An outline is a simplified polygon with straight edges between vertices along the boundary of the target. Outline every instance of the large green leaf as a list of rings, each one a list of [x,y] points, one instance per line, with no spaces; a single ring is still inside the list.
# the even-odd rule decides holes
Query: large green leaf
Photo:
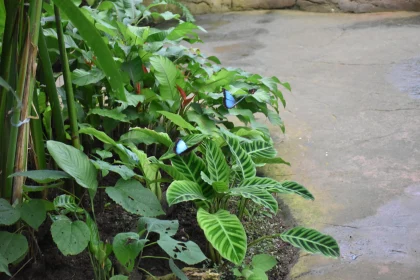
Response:
[[[109,118],[122,122],[129,122],[126,115],[118,110],[118,108],[113,109],[111,110],[98,108],[94,108],[89,111],[89,114],[95,114],[100,116]]]
[[[107,162],[99,160],[95,160],[97,161],[92,161],[97,168],[102,170],[103,172],[103,176],[106,176],[103,171],[108,172],[110,171],[118,174],[125,180],[127,180],[137,175],[133,170],[124,165],[113,165]]]
[[[207,164],[207,167],[209,174],[211,180],[217,182],[229,182],[229,168],[226,161],[226,158],[219,146],[214,142],[214,141],[210,140],[206,142],[206,152],[205,156]]]
[[[90,231],[87,225],[82,221],[73,221],[62,219],[64,220],[60,220],[54,221],[51,227],[51,234],[54,241],[61,252],[65,255],[76,255],[82,252],[87,246],[90,239]]]
[[[79,185],[92,191],[96,191],[98,185],[97,178],[97,171],[94,165],[90,161],[88,157],[81,151],[71,146],[64,144],[60,142],[49,140],[47,143],[47,148],[50,154],[59,167],[67,173],[74,178]]]
[[[276,258],[272,256],[265,254],[258,254],[253,257],[251,263],[253,268],[256,268],[260,269],[265,272],[271,270],[277,263]]]
[[[58,6],[60,10],[64,12],[78,30],[78,32],[83,38],[87,44],[92,50],[97,58],[97,62],[105,74],[110,84],[118,99],[126,101],[126,97],[124,92],[124,88],[119,68],[116,65],[112,53],[93,24],[86,17],[81,11],[72,1],[64,0],[53,0],[54,4]]]
[[[197,219],[200,226],[203,230],[207,239],[218,252],[226,259],[238,265],[243,262],[247,249],[247,239],[245,231],[237,216],[231,214],[225,210],[220,210],[212,215],[202,208],[199,208],[197,215]]]
[[[220,89],[220,87],[228,85],[232,80],[236,72],[229,71],[225,69],[222,69],[222,70],[216,73],[206,81],[206,82],[201,88],[202,91],[213,92]]]
[[[195,131],[196,129],[189,123],[183,119],[180,115],[171,113],[166,111],[157,111],[164,116],[169,120],[173,122],[173,123],[181,128],[190,130],[191,131]]]
[[[165,235],[174,236],[178,230],[179,226],[179,224],[178,220],[162,220],[154,218],[145,217],[141,217],[138,222],[138,231],[140,232],[145,229],[149,232],[153,232],[158,233],[161,235]]]
[[[178,71],[175,66],[174,63],[167,58],[162,56],[155,56],[150,58],[150,62],[153,67],[155,71],[155,76],[158,81],[160,85],[160,94],[163,99],[166,100],[174,101],[177,96],[176,84],[176,80],[178,75]]]
[[[20,212],[16,209],[11,206],[9,202],[2,198],[0,198],[0,225],[11,225],[18,221],[20,217]]]
[[[104,78],[105,78],[105,74],[99,69],[98,68],[94,68],[89,71],[88,71],[81,69],[75,69],[72,73],[72,83],[78,86],[83,86],[96,83],[100,81]]]
[[[36,199],[32,199],[32,200],[23,203],[20,207],[21,218],[29,225],[36,230],[38,230],[38,227],[43,223],[46,218],[46,211],[44,202],[41,200]]]
[[[325,256],[330,257],[336,258],[340,256],[340,250],[338,245],[335,239],[329,235],[325,235],[315,230],[302,227],[297,227],[284,232],[280,236],[283,240],[291,244],[296,247],[300,248],[311,253],[320,253]]]
[[[179,203],[187,201],[196,200],[207,200],[206,196],[204,195],[201,187],[197,183],[189,181],[173,181],[168,188],[166,194],[167,201],[170,206]]]
[[[243,143],[242,146],[245,151],[253,158],[257,157],[268,158],[273,158],[276,156],[277,152],[274,148],[272,144],[265,141],[254,141],[250,143]]]
[[[143,128],[135,127],[125,134],[121,136],[119,141],[122,143],[132,143],[136,145],[143,143],[147,145],[158,143],[162,144],[168,147],[172,144],[172,140],[170,138],[167,133],[157,132],[156,131],[145,128]]]
[[[188,278],[181,269],[178,268],[175,264],[172,258],[171,260],[170,258],[169,262],[169,266],[171,270],[174,274],[177,277],[181,280],[188,280]]]
[[[291,181],[283,181],[285,182],[281,182],[282,187],[288,190],[292,193],[294,193],[301,196],[302,197],[309,200],[314,200],[314,196],[303,186],[298,183]]]
[[[123,207],[127,211],[134,214],[139,215],[153,217],[158,216],[164,214],[160,203],[156,196],[147,188],[143,187],[141,183],[135,180],[131,180],[125,181],[121,179],[116,183],[115,187],[107,187],[106,192],[110,198]]]
[[[12,276],[8,268],[8,262],[0,253],[0,273],[4,273],[8,275],[8,276]],[[0,2],[0,6],[2,5]]]
[[[290,166],[290,163],[286,161],[279,157],[273,158],[255,157],[257,158],[253,158],[254,163],[257,164],[285,164]]]
[[[81,127],[79,131],[80,134],[85,134],[90,135],[96,138],[102,142],[108,144],[112,145],[116,145],[117,143],[110,137],[107,134],[92,127]]]
[[[188,22],[184,22],[175,27],[169,34],[167,37],[168,40],[177,40],[183,38],[187,35],[191,34],[194,29],[198,29],[198,28],[195,24]]]
[[[241,144],[236,138],[228,136],[226,133],[222,133],[222,135],[228,145],[230,150],[232,154],[235,159],[238,166],[239,167],[241,176],[245,179],[254,177],[256,174],[256,170],[255,165],[252,160],[250,155],[241,147]]]
[[[138,255],[139,255],[147,241],[146,239],[141,239],[137,233],[131,232],[125,233],[120,233],[116,235],[113,241],[113,250],[116,257],[121,264],[130,272],[134,269],[135,261]]]
[[[234,196],[239,196],[250,199],[255,203],[265,207],[271,211],[271,212],[276,213],[278,209],[278,204],[276,200],[268,191],[254,187],[239,187],[235,188],[232,188],[228,193]]]
[[[176,240],[167,235],[161,235],[160,239],[157,242],[160,247],[172,258],[180,260],[185,263],[189,265],[193,265],[202,262],[208,258],[203,254],[201,250],[197,244],[191,241],[184,242]]]
[[[61,171],[53,170],[29,170],[31,171],[17,172],[12,174],[8,177],[17,176],[24,176],[29,178],[33,180],[38,183],[44,184],[52,182],[60,179],[64,179],[71,178],[67,173]]]
[[[0,231],[0,255],[5,259],[8,264],[12,263],[22,258],[28,251],[28,244],[27,240],[24,235],[11,233],[4,231]]]
[[[180,172],[174,167],[169,165],[166,165],[157,161],[151,163],[156,165],[170,176],[174,179],[177,180],[187,180],[187,178]]]

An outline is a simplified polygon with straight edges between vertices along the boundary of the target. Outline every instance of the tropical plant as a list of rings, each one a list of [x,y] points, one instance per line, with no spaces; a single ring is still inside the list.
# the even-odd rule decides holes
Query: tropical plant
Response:
[[[242,267],[241,271],[236,267],[233,271],[235,276],[245,279],[250,280],[268,280],[266,272],[272,269],[277,263],[276,259],[272,256],[265,254],[261,254],[253,256],[251,263]]]

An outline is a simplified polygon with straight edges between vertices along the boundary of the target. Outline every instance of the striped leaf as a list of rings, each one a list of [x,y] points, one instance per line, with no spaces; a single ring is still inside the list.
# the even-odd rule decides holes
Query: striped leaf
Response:
[[[225,210],[220,210],[212,215],[202,208],[199,208],[197,215],[197,219],[200,226],[203,230],[207,239],[220,254],[224,258],[238,265],[241,264],[244,259],[247,249],[247,239],[245,231],[237,216],[231,214]]]
[[[264,141],[254,141],[250,143],[243,143],[242,146],[245,151],[253,158],[261,157],[262,158],[273,158],[276,156],[277,152],[271,143]]]
[[[242,148],[240,142],[236,139],[227,135],[226,133],[222,133],[222,135],[226,142],[229,147],[230,150],[235,159],[238,166],[239,167],[241,176],[245,179],[254,177],[256,174],[256,169],[250,155],[248,155],[246,151]]]
[[[255,157],[253,160],[255,164],[284,164],[290,166],[292,165],[288,162],[279,157],[273,158]]]
[[[61,208],[62,208],[70,212],[76,212],[81,213],[85,211],[77,205],[73,196],[67,195],[60,195],[55,198],[53,202],[54,206],[55,209],[58,210]]]
[[[300,185],[294,182],[287,181],[282,183],[276,181],[270,178],[254,177],[255,178],[246,179],[240,182],[239,187],[252,187],[257,188],[264,189],[271,193],[293,194],[293,193],[301,196],[306,199],[310,200],[314,200],[313,196],[307,189]]]
[[[182,173],[178,171],[175,167],[158,162],[153,162],[151,163],[156,165],[170,176],[174,179],[177,180],[187,180],[187,179]]]
[[[241,187],[237,188],[234,188],[229,191],[229,194],[233,196],[239,196],[250,199],[255,203],[259,205],[261,205],[270,210],[271,212],[276,213],[278,210],[278,204],[276,200],[268,191],[254,187]]]
[[[311,253],[319,253],[325,256],[330,257],[336,258],[340,256],[340,250],[338,245],[335,239],[329,235],[325,235],[315,230],[302,227],[297,227],[284,232],[280,236],[283,240],[289,243],[298,248],[300,248]]]
[[[158,143],[162,144],[168,147],[173,143],[167,133],[157,132],[156,131],[145,128],[134,127],[130,131],[126,133],[121,136],[119,141],[124,144],[128,143],[132,143],[136,145],[143,143],[147,145]]]
[[[167,201],[170,206],[178,203],[195,200],[207,200],[206,196],[204,195],[201,187],[197,183],[189,181],[173,181],[168,188],[166,194]]]
[[[211,140],[206,142],[206,154],[205,156],[210,179],[216,182],[229,182],[229,168],[226,161],[225,156],[220,148],[216,143]]]
[[[175,169],[186,177],[190,181],[197,183],[203,190],[205,197],[211,197],[213,192],[212,188],[202,180],[201,175],[201,171],[206,170],[204,162],[198,156],[193,153],[183,156],[176,156],[171,159],[172,164]]]

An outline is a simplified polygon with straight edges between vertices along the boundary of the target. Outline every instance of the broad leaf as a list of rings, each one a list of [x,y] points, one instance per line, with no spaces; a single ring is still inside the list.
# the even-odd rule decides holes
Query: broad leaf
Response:
[[[247,249],[247,239],[245,231],[237,216],[231,214],[225,210],[220,210],[212,215],[202,208],[199,208],[197,215],[197,219],[200,226],[203,230],[207,239],[218,252],[226,259],[238,265],[243,262]]]
[[[265,141],[254,141],[250,143],[243,143],[242,146],[245,151],[254,159],[255,157],[270,158],[274,158],[278,152],[274,149],[273,145]]]
[[[8,262],[0,253],[0,273],[4,273],[8,275],[8,276],[12,276],[8,268]],[[0,5],[2,5],[1,2]]]
[[[235,138],[229,136],[225,133],[222,133],[222,135],[228,145],[230,150],[232,154],[235,159],[238,166],[239,167],[241,176],[245,179],[254,177],[256,174],[256,169],[250,155],[248,155],[246,151],[242,148],[240,142]]]
[[[30,170],[32,171],[17,172],[10,175],[9,177],[20,176],[24,176],[29,178],[38,183],[42,184],[46,184],[60,179],[65,179],[70,178],[72,177],[68,174],[64,172],[55,170]]]
[[[172,144],[172,140],[170,138],[167,133],[158,132],[146,128],[142,128],[136,127],[137,128],[133,128],[128,132],[126,133],[121,136],[119,141],[122,143],[132,143],[136,145],[143,143],[147,145],[150,145],[155,143],[159,143],[164,145],[168,147]]]
[[[276,200],[268,191],[254,187],[238,187],[236,188],[232,188],[229,192],[230,195],[235,196],[239,196],[250,199],[255,203],[264,207],[268,209],[273,213],[277,213],[278,208],[278,204]]]
[[[202,188],[197,183],[189,181],[173,181],[168,188],[166,194],[167,201],[170,206],[182,202],[196,200],[207,200],[207,197],[203,193]]]
[[[211,180],[217,182],[229,182],[229,168],[226,161],[226,158],[219,146],[214,142],[214,141],[210,140],[206,142],[206,152],[205,156],[207,164],[207,167],[209,174]]]
[[[174,179],[177,180],[187,180],[187,179],[182,173],[178,171],[175,167],[158,162],[153,162],[151,163],[156,165],[170,176]]]
[[[325,235],[315,230],[302,227],[297,227],[284,232],[280,236],[283,240],[291,244],[296,247],[300,248],[311,253],[319,253],[325,256],[330,257],[336,258],[340,256],[340,250],[338,245],[335,239],[329,235]]]
[[[142,217],[141,217],[138,222],[138,230],[139,232],[145,229],[149,232],[153,232],[158,233],[161,235],[165,235],[174,236],[178,230],[179,226],[179,224],[178,220],[162,220],[154,218]]]
[[[197,244],[191,241],[184,242],[176,240],[167,235],[163,235],[157,242],[160,247],[172,258],[180,260],[185,263],[189,265],[193,265],[202,262],[208,258],[203,254],[201,250]]]
[[[36,230],[38,230],[38,227],[43,223],[46,218],[46,211],[44,202],[41,200],[36,199],[32,199],[31,201],[25,202],[21,205],[19,209],[21,214],[21,218],[29,225]]]
[[[172,61],[165,57],[161,56],[155,56],[150,58],[150,62],[154,69],[156,78],[159,82],[160,86],[160,94],[164,101],[165,100],[175,101],[175,97],[177,96],[176,85],[176,80],[178,75],[178,71]]]
[[[281,182],[282,187],[288,190],[292,193],[294,193],[301,196],[302,197],[309,200],[314,200],[314,196],[303,186],[298,183],[291,181],[283,181],[285,182]]]
[[[177,40],[183,38],[187,35],[192,34],[190,33],[196,34],[192,32],[194,29],[198,29],[198,27],[196,25],[189,22],[184,22],[175,27],[167,37],[168,40]]]
[[[222,70],[216,73],[206,81],[205,85],[202,86],[200,90],[209,92],[213,92],[216,90],[220,90],[220,87],[227,85],[231,82],[233,78],[236,73],[234,72],[229,71],[225,69],[222,69]]]
[[[105,109],[95,108],[90,110],[89,114],[95,114],[100,116],[109,118],[122,122],[129,122],[126,115],[118,110],[118,108],[116,108],[111,110]]]
[[[174,274],[175,276],[181,280],[188,280],[188,278],[181,269],[178,268],[175,264],[172,258],[171,260],[170,258],[169,262],[169,266],[171,270]]]
[[[258,268],[265,272],[271,270],[277,263],[276,258],[272,256],[265,254],[258,254],[253,257],[251,263],[253,268]]]
[[[139,255],[147,241],[146,239],[140,239],[138,234],[133,232],[129,232],[127,233],[120,233],[115,236],[113,242],[113,250],[116,257],[121,264],[130,272],[134,269],[135,261],[138,255]]]
[[[180,115],[171,113],[166,111],[158,111],[158,112],[167,118],[176,125],[180,127],[180,128],[187,129],[191,131],[195,131],[196,129],[189,123],[183,119]]]
[[[115,146],[117,143],[110,137],[107,134],[92,127],[82,127],[79,131],[80,134],[85,134],[90,135],[96,138],[102,142],[108,144]]]
[[[28,243],[26,237],[21,234],[17,234],[11,233],[4,231],[0,231],[0,255],[5,259],[7,264],[12,263],[22,258],[28,251]]]
[[[61,252],[65,255],[76,255],[82,252],[87,246],[90,239],[90,231],[87,225],[82,221],[74,221],[74,222],[67,220],[58,220],[53,222],[51,229],[52,238]]]
[[[97,178],[97,171],[94,165],[90,161],[88,157],[81,151],[71,146],[64,144],[60,142],[49,140],[47,143],[47,148],[50,154],[59,167],[67,173],[74,178],[79,185],[92,191],[96,191],[98,185]]]
[[[110,198],[123,207],[127,211],[134,214],[144,216],[153,217],[158,216],[164,213],[162,209],[161,205],[159,201],[154,194],[148,189],[142,186],[142,184],[135,180],[131,180],[125,181],[120,179],[114,187],[107,187],[106,192]]]
[[[113,165],[107,162],[99,160],[95,160],[97,161],[92,161],[97,168],[103,171],[110,171],[118,174],[125,180],[127,180],[137,175],[134,171],[128,168],[127,166],[123,165]]]
[[[271,158],[255,157],[257,158],[253,158],[254,163],[257,164],[285,164],[290,166],[290,163],[286,161],[279,157],[275,158]]]
[[[53,0],[54,4],[58,6],[60,10],[64,12],[71,21],[87,44],[92,50],[97,58],[97,62],[105,74],[110,84],[118,99],[126,101],[123,84],[119,68],[116,65],[112,53],[99,33],[92,23],[89,20],[81,11],[81,10],[72,3],[72,1],[64,0]]]
[[[0,198],[0,225],[11,225],[15,223],[19,220],[20,216],[20,212],[16,209],[11,206],[9,202],[2,198]]]
[[[72,83],[78,86],[83,86],[96,83],[100,81],[104,78],[105,78],[105,74],[99,69],[98,68],[94,68],[89,71],[88,71],[81,69],[75,69],[72,73]]]

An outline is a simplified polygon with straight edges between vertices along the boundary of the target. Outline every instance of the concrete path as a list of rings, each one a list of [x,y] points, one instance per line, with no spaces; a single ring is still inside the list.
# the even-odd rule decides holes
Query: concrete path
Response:
[[[304,184],[317,197],[313,203],[289,196],[285,199],[299,223],[332,235],[339,241],[341,248],[341,259],[333,260],[303,253],[292,272],[292,279],[355,279],[359,280],[384,279],[420,279],[420,14],[408,13],[387,13],[358,15],[340,14],[317,14],[289,11],[255,12],[200,16],[197,21],[210,32],[202,38],[209,44],[201,48],[204,53],[217,55],[225,65],[238,66],[253,72],[276,76],[292,84],[293,93],[286,93],[287,108],[281,115],[286,125],[286,135],[282,134],[277,128],[271,127],[280,156],[292,163],[292,168],[270,166],[267,171],[279,180],[292,179]]]

